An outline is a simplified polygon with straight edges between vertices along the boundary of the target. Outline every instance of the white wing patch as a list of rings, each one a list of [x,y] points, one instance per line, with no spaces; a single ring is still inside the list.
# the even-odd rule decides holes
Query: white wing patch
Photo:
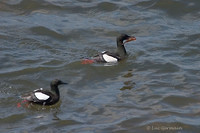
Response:
[[[41,92],[38,92],[34,93],[37,99],[42,100],[47,100],[50,96],[47,95]]]
[[[43,88],[38,89],[34,90],[34,92],[38,91],[39,90],[43,90]]]
[[[115,58],[106,54],[103,54],[103,57],[106,62],[116,62],[119,61]]]

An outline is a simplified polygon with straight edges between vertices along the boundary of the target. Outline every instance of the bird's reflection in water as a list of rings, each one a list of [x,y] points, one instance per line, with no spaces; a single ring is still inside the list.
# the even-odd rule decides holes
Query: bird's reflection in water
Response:
[[[130,90],[135,87],[136,83],[129,78],[133,77],[133,71],[131,70],[129,70],[128,73],[124,74],[122,77],[126,78],[127,80],[123,82],[124,86],[121,88],[119,89],[123,91],[124,90]]]

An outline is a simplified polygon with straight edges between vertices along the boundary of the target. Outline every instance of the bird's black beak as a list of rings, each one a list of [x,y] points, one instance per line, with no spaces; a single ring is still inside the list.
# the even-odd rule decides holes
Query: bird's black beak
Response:
[[[59,83],[61,84],[65,84],[65,85],[69,83],[63,82]]]
[[[133,36],[131,36],[127,39],[126,39],[124,43],[123,44],[123,45],[128,42],[133,41],[135,41],[137,39]]]

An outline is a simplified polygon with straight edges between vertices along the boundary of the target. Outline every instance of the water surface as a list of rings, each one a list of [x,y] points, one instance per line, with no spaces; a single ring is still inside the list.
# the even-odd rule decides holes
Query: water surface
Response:
[[[89,133],[95,132],[100,133],[108,133],[113,132],[117,133],[150,132],[177,132],[181,133],[196,132],[200,132],[200,93],[199,89],[200,83],[200,44],[200,33],[199,29],[200,25],[200,1],[196,0],[137,0],[133,1],[129,0],[124,1],[102,0],[104,1],[76,0],[3,0],[0,3],[0,87],[0,126],[1,132],[22,133],[30,132]],[[54,106],[47,107],[35,106],[27,108],[23,107],[17,108],[17,103],[21,101],[19,96],[25,93],[41,87],[48,89],[50,81],[57,78],[69,83],[69,85],[60,87],[61,97],[61,101]],[[107,66],[103,64],[84,65],[80,63],[81,59],[89,57],[101,51],[108,50],[114,50],[116,47],[116,37],[121,33],[126,33],[134,36],[138,39],[125,45],[129,56],[126,60],[112,66]]]

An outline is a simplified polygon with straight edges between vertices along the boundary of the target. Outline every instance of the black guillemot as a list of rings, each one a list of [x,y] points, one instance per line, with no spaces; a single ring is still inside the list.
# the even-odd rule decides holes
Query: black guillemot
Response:
[[[127,54],[126,50],[124,46],[125,43],[136,40],[137,39],[133,36],[130,36],[126,34],[121,34],[121,35],[117,37],[117,52],[113,53],[106,51],[104,51],[95,56],[90,59],[86,59],[82,60],[82,64],[90,64],[95,62],[110,63],[114,63],[119,61],[123,59],[127,56]]]
[[[60,94],[59,91],[58,86],[62,84],[68,84],[63,82],[60,80],[56,79],[54,80],[50,83],[51,91],[45,90],[42,89],[42,88],[34,90],[34,91],[24,96],[22,96],[22,99],[24,99],[24,101],[32,103],[43,105],[52,105],[58,102],[60,98]],[[18,106],[20,106],[19,103]]]

